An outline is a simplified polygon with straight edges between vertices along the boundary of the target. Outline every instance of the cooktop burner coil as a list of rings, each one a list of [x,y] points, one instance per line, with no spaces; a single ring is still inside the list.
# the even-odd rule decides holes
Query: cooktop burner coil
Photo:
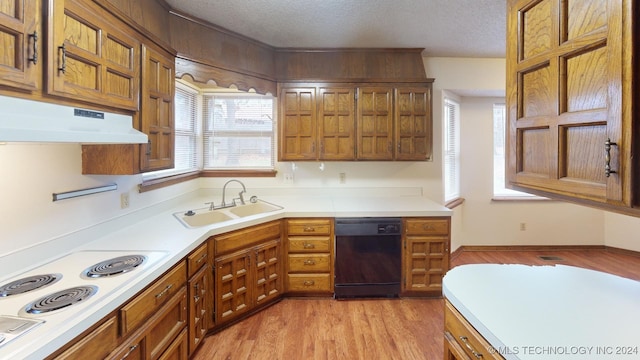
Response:
[[[98,290],[97,286],[90,285],[88,286],[82,286],[69,288],[44,296],[32,302],[25,306],[24,312],[28,314],[41,314],[57,310],[76,304],[93,296]]]
[[[19,279],[11,282],[4,285],[0,286],[0,298],[23,293],[41,288],[53,284],[62,278],[62,274],[56,273],[50,274],[35,275]]]
[[[83,275],[89,278],[96,278],[117,275],[131,271],[140,265],[146,260],[146,256],[134,254],[135,255],[130,255],[122,256],[106,260],[91,266],[83,272]]]

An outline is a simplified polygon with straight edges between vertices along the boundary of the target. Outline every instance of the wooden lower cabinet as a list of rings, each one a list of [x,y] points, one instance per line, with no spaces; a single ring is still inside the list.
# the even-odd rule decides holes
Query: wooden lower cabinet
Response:
[[[212,237],[215,249],[214,270],[214,293],[212,297],[214,300],[215,326],[227,323],[232,320],[236,319],[262,305],[278,299],[283,294],[282,275],[282,251],[280,238],[281,234],[281,222],[279,220]]]
[[[118,331],[118,323],[116,315],[110,317],[99,326],[88,334],[80,338],[82,339],[54,358],[57,359],[77,360],[98,359],[104,359],[117,345],[119,340]]]
[[[187,317],[187,291],[184,285],[174,297],[170,300],[157,312],[138,330],[131,335],[110,357],[120,359],[144,359],[155,360],[161,358],[174,342],[180,333],[186,333]],[[188,350],[185,343],[184,350],[184,356],[179,359],[188,359]],[[186,343],[186,336],[184,340]]]
[[[402,267],[403,271],[402,294],[406,296],[442,296],[442,280],[449,267],[450,227],[450,217],[444,217],[434,218],[430,217],[422,218],[403,218],[403,252]]]
[[[505,360],[501,355],[493,351],[489,351],[492,347],[468,322],[448,301],[445,301],[444,317],[445,319],[444,330],[444,360],[471,360],[475,359],[498,360]]]
[[[209,267],[207,263],[207,244],[205,243],[198,249],[188,256],[189,281],[188,282],[189,319],[188,334],[188,351],[189,355],[193,354],[204,338],[208,329],[209,312],[207,306],[208,293],[211,279]]]
[[[334,258],[333,251],[333,219],[327,218],[313,219],[287,219],[285,223],[287,246],[287,277],[286,288],[288,293],[292,293],[297,295],[332,294],[334,290],[333,283]]]

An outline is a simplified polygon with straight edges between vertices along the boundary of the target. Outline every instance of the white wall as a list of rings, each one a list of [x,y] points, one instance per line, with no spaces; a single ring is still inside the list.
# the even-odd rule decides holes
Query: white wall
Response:
[[[560,202],[543,201],[497,202],[492,201],[493,149],[492,107],[495,102],[504,102],[505,80],[505,59],[424,58],[427,75],[436,78],[434,85],[434,119],[439,122],[442,117],[442,101],[445,93],[457,94],[461,102],[461,194],[466,202],[454,214],[455,218],[452,224],[452,250],[465,245],[604,245],[604,216],[602,211]],[[520,231],[520,225],[523,221],[526,225],[526,231]]]
[[[81,174],[81,146],[77,144],[54,144],[9,143],[0,145],[0,164],[2,171],[0,178],[0,188],[2,192],[2,199],[0,203],[0,256],[31,247],[97,224],[190,192],[197,188],[198,183],[192,181],[167,188],[141,194],[137,190],[137,186],[141,181],[141,176],[94,176]],[[117,183],[118,190],[103,193],[53,202],[51,194]],[[130,207],[124,210],[120,208],[120,194],[124,192],[130,192]]]
[[[443,203],[442,174],[442,91],[449,90],[461,95],[463,120],[461,139],[463,145],[462,190],[467,202],[454,212],[452,250],[462,245],[561,244],[603,244],[640,251],[640,247],[632,238],[640,229],[640,220],[561,203],[496,203],[490,201],[490,176],[491,106],[496,96],[504,96],[504,59],[425,58],[426,75],[434,78],[434,162],[325,162],[324,172],[319,169],[320,162],[297,162],[293,184],[284,182],[283,173],[291,171],[292,163],[277,163],[278,176],[274,178],[243,178],[248,188],[302,189],[309,188],[355,189],[365,188],[412,187],[422,188],[423,193],[437,202]],[[204,178],[141,194],[136,191],[142,176],[94,176],[81,174],[81,147],[77,144],[10,144],[0,145],[0,187],[2,194],[0,205],[0,256],[33,246],[121,216],[203,188],[220,189],[226,179]],[[116,182],[119,190],[52,203],[52,193],[97,186]],[[129,192],[131,206],[124,210],[120,209],[121,192]],[[340,184],[338,178],[340,171],[347,174],[346,184]],[[528,231],[518,231],[520,222],[527,222]],[[479,98],[471,95],[485,95]]]

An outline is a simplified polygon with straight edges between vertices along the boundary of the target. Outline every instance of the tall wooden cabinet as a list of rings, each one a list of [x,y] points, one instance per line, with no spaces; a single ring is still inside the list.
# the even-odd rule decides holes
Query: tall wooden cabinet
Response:
[[[589,1],[534,0],[508,0],[507,60],[507,93],[508,125],[507,182],[516,188],[540,194],[618,210],[634,205],[632,180],[638,171],[633,155],[635,150],[633,127],[635,115],[633,109],[634,71],[638,64],[633,55],[637,53],[634,38],[637,34],[638,10],[633,1],[621,0]]]
[[[322,160],[383,160],[430,160],[432,153],[432,136],[431,83],[412,86],[393,84],[381,85],[342,83],[305,83],[303,84],[281,84],[279,93],[280,109],[280,130],[279,159],[283,161]]]
[[[42,65],[44,59],[42,55],[43,34],[42,29],[42,0],[0,0],[0,85],[23,90],[36,90],[42,85]]]
[[[165,51],[157,50],[150,46],[142,46],[142,102],[140,114],[141,120],[141,131],[148,135],[149,141],[145,154],[141,160],[141,171],[149,171],[170,168],[174,167],[174,102],[175,80],[175,57]]]

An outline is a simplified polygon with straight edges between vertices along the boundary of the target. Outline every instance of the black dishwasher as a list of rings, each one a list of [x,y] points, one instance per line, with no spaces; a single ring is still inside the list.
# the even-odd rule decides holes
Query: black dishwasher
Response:
[[[335,295],[336,299],[354,297],[397,297],[400,292],[401,270],[401,236],[402,222],[400,218],[383,218],[335,218],[335,247]]]

